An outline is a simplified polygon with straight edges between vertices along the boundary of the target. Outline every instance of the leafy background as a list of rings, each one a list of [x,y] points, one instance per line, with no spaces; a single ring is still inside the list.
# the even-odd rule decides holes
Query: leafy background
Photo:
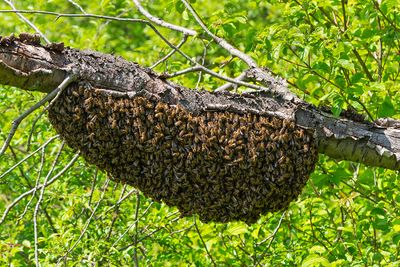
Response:
[[[140,266],[202,266],[206,265],[245,266],[259,265],[282,266],[398,266],[400,262],[400,183],[397,172],[346,162],[338,162],[321,155],[318,164],[302,194],[286,211],[264,216],[256,224],[249,226],[243,223],[203,224],[196,217],[180,218],[176,209],[147,199],[133,188],[108,181],[106,174],[97,171],[80,159],[70,170],[46,190],[38,214],[39,258],[43,266],[60,264],[86,266],[94,264],[115,266],[134,265],[136,259]],[[343,109],[353,109],[372,120],[382,117],[399,118],[400,100],[400,18],[397,0],[367,1],[343,0],[319,1],[269,1],[227,0],[213,1],[198,0],[191,2],[213,32],[229,41],[275,73],[287,79],[292,90],[308,101],[318,106],[329,106],[334,114],[339,115]],[[62,18],[33,14],[25,14],[50,40],[76,48],[96,50],[121,56],[146,66],[151,65],[171,50],[149,27],[139,24],[88,18]],[[14,208],[0,227],[0,265],[24,266],[34,264],[34,248],[33,216],[39,193],[29,195]],[[44,179],[57,155],[61,142],[54,141],[41,153],[36,154],[9,174],[0,179],[0,210],[4,211],[14,199]],[[214,71],[231,76],[238,76],[247,67],[204,36],[189,39],[182,50]],[[3,142],[13,119],[42,97],[39,93],[24,92],[12,87],[2,86],[0,92],[0,137]],[[144,6],[153,14],[173,23],[202,31],[179,1],[154,1],[145,1]],[[88,13],[123,17],[142,18],[131,0],[99,0],[95,1],[76,1]],[[5,156],[1,158],[0,173],[4,172],[27,155],[27,142],[33,121],[40,111],[22,124]],[[82,12],[69,0],[21,0],[13,2],[18,9],[45,10],[63,13],[78,13]],[[188,87],[212,90],[224,83],[206,74],[197,73],[179,77],[173,80]],[[1,13],[0,35],[6,36],[12,33],[33,31],[14,14]],[[30,152],[38,148],[55,133],[45,116],[39,118],[31,141]],[[159,72],[172,72],[189,67],[189,63],[177,54],[155,69]],[[67,148],[61,154],[53,173],[57,173],[71,160],[73,153]],[[176,45],[182,39],[181,34],[160,27],[160,32]],[[0,9],[10,9],[6,2],[0,2]]]

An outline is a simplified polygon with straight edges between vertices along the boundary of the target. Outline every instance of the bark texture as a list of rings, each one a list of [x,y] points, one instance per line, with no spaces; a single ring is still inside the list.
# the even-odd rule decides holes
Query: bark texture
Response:
[[[76,74],[80,80],[96,88],[103,89],[106,94],[131,96],[136,95],[158,100],[171,105],[180,105],[194,114],[198,114],[208,111],[225,111],[241,114],[250,114],[272,116],[281,119],[294,120],[297,126],[301,127],[314,136],[318,146],[318,151],[338,160],[349,160],[363,163],[367,165],[387,168],[396,170],[400,169],[400,130],[397,122],[380,121],[375,123],[362,123],[343,118],[335,118],[296,98],[292,99],[271,93],[276,91],[285,93],[284,84],[280,79],[273,79],[266,71],[258,69],[251,70],[248,78],[271,88],[271,92],[261,92],[244,94],[240,95],[226,92],[214,93],[193,91],[172,83],[150,70],[122,58],[91,51],[81,51],[69,48],[64,48],[60,43],[44,47],[30,37],[21,36],[20,38],[8,37],[3,37],[0,42],[0,83],[17,87],[22,89],[46,92],[50,92],[70,74]]]

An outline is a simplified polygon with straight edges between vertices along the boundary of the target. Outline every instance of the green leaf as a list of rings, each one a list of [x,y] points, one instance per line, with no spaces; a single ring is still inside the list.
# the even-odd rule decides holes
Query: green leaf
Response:
[[[338,63],[338,65],[345,69],[352,71],[354,71],[355,67],[354,69],[354,65],[350,60],[344,59],[339,59],[337,63]]]
[[[315,246],[311,247],[309,251],[311,253],[315,253],[322,254],[327,250],[322,246]]]
[[[180,13],[183,13],[184,9],[185,11],[185,7],[184,5],[181,1],[177,1],[175,5],[176,10]]]
[[[182,18],[187,21],[188,19],[189,21],[189,16],[187,10],[185,9],[182,13]]]
[[[330,178],[331,176],[327,174],[312,174],[312,180],[314,183],[318,188],[322,188],[329,184],[330,182]]]
[[[372,209],[370,213],[373,216],[377,216],[375,215],[382,216],[384,217],[386,215],[386,211],[384,209],[380,208],[375,208],[373,209]]]
[[[22,243],[22,245],[28,248],[32,247],[31,246],[31,242],[28,240],[23,240]]]
[[[390,97],[388,96],[386,96],[384,100],[380,106],[378,114],[379,117],[390,117],[394,115],[395,114],[395,110],[392,102]]]
[[[259,226],[258,224],[252,232],[251,231],[251,236],[254,238],[258,238],[261,226],[261,224],[259,224]]]
[[[358,180],[361,184],[370,185],[372,186],[374,182],[374,175],[372,170],[370,169],[366,169],[365,171],[361,173],[358,177]]]
[[[239,235],[247,232],[248,231],[248,227],[243,223],[234,223],[236,224],[232,224],[225,232],[229,235]]]
[[[398,234],[394,234],[392,238],[394,244],[399,245],[400,245],[400,233]]]
[[[316,254],[311,254],[302,262],[301,266],[304,267],[313,267],[324,266],[328,266],[329,264],[329,260],[324,257],[320,256]]]

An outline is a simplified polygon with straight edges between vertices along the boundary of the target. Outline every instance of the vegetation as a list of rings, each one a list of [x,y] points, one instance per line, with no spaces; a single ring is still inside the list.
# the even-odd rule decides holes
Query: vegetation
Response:
[[[74,153],[57,139],[51,139],[47,146],[42,145],[57,133],[39,110],[22,123],[0,164],[0,210],[7,216],[0,219],[0,265],[22,266],[35,265],[35,251],[42,266],[61,264],[83,266],[94,264],[116,266],[134,265],[171,266],[253,266],[398,266],[400,262],[400,182],[397,171],[366,167],[361,164],[333,160],[321,154],[317,167],[299,199],[290,205],[288,210],[265,216],[252,226],[241,223],[203,224],[196,217],[180,218],[176,209],[146,198],[133,188],[110,181],[106,175],[79,158],[68,171],[47,188],[32,190],[36,185],[52,178],[74,159]],[[369,1],[365,2],[351,0],[311,1],[279,1],[243,0],[219,1],[191,0],[192,5],[213,33],[224,38],[277,75],[286,78],[293,92],[316,106],[329,106],[335,116],[347,109],[353,109],[371,121],[384,117],[400,118],[400,10],[396,0]],[[95,50],[118,55],[145,66],[151,66],[172,50],[150,27],[142,23],[87,17],[62,17],[33,13],[23,13],[51,41],[62,42],[71,47]],[[18,10],[43,10],[66,14],[93,14],[124,18],[144,18],[131,0],[74,1],[70,0],[13,1]],[[203,33],[188,39],[181,49],[192,58],[215,72],[231,77],[238,77],[248,66],[224,50]],[[11,121],[42,97],[40,93],[29,93],[2,85],[0,92],[0,138],[2,143],[11,127]],[[166,1],[143,1],[143,7],[153,15],[169,22],[202,32],[200,27],[180,0]],[[226,83],[206,73],[192,72],[171,79],[187,87],[213,90]],[[32,28],[15,14],[1,12],[1,35],[6,36],[12,33],[33,32]],[[154,71],[172,73],[192,67],[188,60],[177,53],[155,67]],[[178,44],[183,38],[182,33],[155,26],[171,43]],[[7,207],[28,190],[32,191],[7,213]],[[15,164],[36,150],[40,151],[3,176]],[[10,9],[10,1],[0,2],[0,10]]]

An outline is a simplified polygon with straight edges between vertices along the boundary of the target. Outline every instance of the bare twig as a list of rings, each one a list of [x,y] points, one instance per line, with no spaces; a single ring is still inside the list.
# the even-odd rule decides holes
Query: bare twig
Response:
[[[260,265],[261,266],[261,264],[260,264],[262,259],[267,252],[271,246],[279,229],[286,214],[286,211],[284,211],[281,216],[277,226],[276,227],[271,235],[266,238],[258,243],[257,245],[259,245],[267,241],[268,240],[270,240],[267,246],[259,258],[259,259],[256,265]]]
[[[171,78],[186,74],[191,72],[195,72],[200,71],[203,69],[199,66],[196,66],[192,67],[182,70],[176,72],[171,74],[165,73],[162,74],[162,77],[165,78]]]
[[[41,146],[37,149],[21,160],[5,172],[4,173],[0,175],[0,179],[1,179],[11,172],[21,164],[37,153],[38,151],[47,146],[51,142],[55,139],[59,137],[59,135],[57,135],[50,138]]]
[[[146,24],[148,26],[169,46],[176,51],[195,66],[200,66],[201,70],[210,75],[219,79],[239,85],[243,86],[257,90],[261,90],[268,91],[269,88],[262,86],[255,85],[253,84],[235,80],[235,79],[221,75],[213,71],[198,63],[179,49],[179,48],[171,43],[149,22],[141,19],[121,18],[106,16],[90,14],[66,14],[47,11],[41,11],[19,10],[15,11],[11,10],[0,10],[0,13],[17,13],[15,12],[23,13],[27,13],[57,16],[57,18],[62,17],[76,17],[93,18],[110,20],[130,22],[134,22]]]
[[[237,57],[242,60],[251,68],[256,68],[257,66],[256,62],[249,56],[246,54],[242,52],[230,44],[224,39],[217,36],[210,31],[196,12],[190,4],[190,3],[185,0],[181,0],[181,1],[186,7],[204,31],[219,45],[223,48],[227,50],[230,54]]]
[[[132,189],[132,190],[128,192],[125,196],[120,199],[112,206],[111,206],[102,214],[105,214],[98,217],[99,221],[101,219],[113,209],[115,209],[115,207],[119,205],[134,193],[138,191],[136,189]]]
[[[41,187],[46,187],[52,184],[53,183],[69,169],[75,162],[78,158],[80,153],[76,153],[69,163],[59,172],[46,183],[44,183],[36,187],[29,190],[22,194],[17,198],[8,206],[7,207],[3,214],[2,218],[0,220],[0,225],[4,222],[7,216],[13,207],[17,204],[24,198],[32,193],[36,190],[43,188]]]
[[[233,87],[234,89],[236,85],[237,84],[231,83],[227,83],[223,85],[214,90],[216,92],[225,91],[223,90],[228,90]],[[234,79],[237,81],[243,81],[245,80],[247,76],[247,72],[245,71],[236,78]]]
[[[46,111],[46,109],[40,112],[33,121],[31,127],[30,131],[28,136],[27,143],[26,151],[29,152],[31,144],[32,137],[36,127],[36,124],[45,113]]]
[[[175,49],[172,49],[169,53],[149,67],[151,69],[155,68],[155,67],[164,62],[173,55],[176,51]],[[187,41],[187,35],[184,35],[183,39],[180,42],[176,47],[179,48],[181,48],[183,44]]]
[[[71,75],[64,79],[64,80],[58,87],[48,94],[43,98],[13,121],[12,126],[12,127],[2,148],[0,151],[0,156],[4,154],[5,151],[8,147],[20,123],[29,115],[44,104],[49,101],[50,101],[60,94],[60,92],[64,89],[72,82],[77,78],[73,75]]]
[[[135,215],[134,220],[135,218],[135,224],[134,222],[135,228],[134,240],[133,249],[135,266],[138,267],[139,267],[138,257],[137,253],[138,235],[138,217],[140,205],[140,193],[141,192],[137,191],[136,196],[136,202]]]
[[[176,230],[171,232],[170,235],[171,236],[175,235],[176,234],[190,230],[194,225],[194,223],[189,226],[182,229]]]
[[[143,7],[140,3],[140,0],[132,0],[138,9],[141,14],[154,23],[160,26],[176,31],[184,33],[186,35],[194,36],[197,35],[197,32],[193,30],[180,26],[176,25],[166,22],[159,18],[152,15],[145,9]]]
[[[106,190],[110,181],[111,180],[107,178],[103,187],[101,196],[92,212],[90,216],[87,220],[85,225],[80,235],[73,245],[68,249],[64,256],[59,259],[60,260],[64,260],[66,261],[69,254],[74,248],[78,245],[82,238],[85,234],[92,219],[100,204],[104,198],[105,192],[108,190]]]
[[[37,178],[35,184],[34,188],[35,190],[32,194],[32,196],[28,202],[25,206],[23,213],[20,216],[17,221],[19,222],[25,215],[29,208],[30,204],[35,197],[36,195],[36,189],[38,186],[40,182],[40,179],[42,172],[45,160],[45,149],[44,147],[40,150],[42,150],[41,157],[41,161],[39,169]]]
[[[72,0],[66,0],[69,2],[80,10],[83,14],[87,14],[85,11],[79,4]]]
[[[206,243],[205,243],[203,238],[201,234],[197,225],[196,219],[197,220],[195,216],[193,217],[194,219],[194,224],[197,234],[198,234],[201,241],[204,247],[206,252],[214,266],[218,266],[217,265],[208,249]]]
[[[45,188],[44,185],[41,189],[40,195],[35,207],[33,216],[34,230],[34,247],[35,265],[39,267],[38,247],[38,243],[37,222],[37,217],[40,205],[42,201],[44,193]],[[58,152],[53,162],[51,167],[44,180],[43,184],[46,184],[48,180],[55,168],[58,162],[60,156],[63,150],[65,143],[63,142],[60,147]]]
[[[29,20],[24,16],[18,12],[16,12],[17,16],[18,16],[33,29],[37,32],[46,43],[49,44],[51,43],[45,35]],[[17,11],[16,7],[14,5],[11,0],[4,0],[4,2],[8,4],[13,10],[13,11]]]
[[[207,54],[207,49],[210,44],[210,42],[207,44],[206,45],[203,39],[202,41],[204,46],[202,58],[201,56],[201,63],[199,64],[204,65],[206,56]],[[201,70],[199,73],[198,79],[196,85],[196,87],[194,88],[198,89],[200,83],[202,78],[203,73]]]
[[[73,17],[80,18],[91,18],[109,20],[127,22],[136,22],[145,24],[149,25],[150,24],[148,21],[141,19],[126,18],[122,18],[118,17],[101,15],[86,13],[87,14],[66,13],[61,13],[49,11],[39,10],[0,10],[0,13],[17,13],[36,14],[47,15],[51,16],[55,16],[57,21],[60,18],[65,17],[69,18]]]
[[[93,180],[90,193],[88,204],[88,207],[92,206],[91,205],[91,203],[93,195],[97,181],[98,169],[97,167],[95,170],[95,171]]]
[[[31,189],[35,187],[39,184],[40,180],[37,180],[42,176],[38,174],[37,178],[38,178],[34,185],[32,185],[28,176],[28,172],[29,173],[32,166],[29,167],[26,172],[24,170],[20,164],[18,167],[20,174],[24,179],[28,186],[30,190]],[[45,207],[41,207],[41,209],[45,216],[50,226],[53,231],[53,233],[57,233],[57,231],[54,226],[54,224],[51,217],[47,211]],[[22,216],[21,214],[17,220],[17,224],[23,219],[25,215],[28,210],[30,203],[27,203],[24,210]],[[17,161],[17,156],[12,147],[10,147],[10,150],[15,160]],[[41,157],[43,160],[43,164],[44,164],[45,157],[44,150],[45,148],[42,149]],[[31,197],[30,202],[32,201],[34,197],[38,198],[38,197],[35,193],[33,194],[32,195],[32,199]],[[44,165],[41,164],[39,172],[41,172]]]
[[[137,221],[141,219],[145,214],[147,214],[148,211],[153,204],[155,202],[151,202],[148,207],[147,207],[143,213],[139,218],[135,219],[135,221],[123,232],[113,244],[111,247],[111,248],[115,247],[116,244],[128,233],[130,229],[135,226]]]
[[[114,210],[112,214],[112,218],[108,232],[106,237],[106,241],[108,241],[110,239],[115,221],[117,220],[119,213],[119,209],[120,205],[115,205],[115,206]],[[118,201],[120,201],[124,195],[125,192],[127,187],[127,183],[126,185],[125,183],[122,190]],[[116,182],[116,186],[118,185]]]

